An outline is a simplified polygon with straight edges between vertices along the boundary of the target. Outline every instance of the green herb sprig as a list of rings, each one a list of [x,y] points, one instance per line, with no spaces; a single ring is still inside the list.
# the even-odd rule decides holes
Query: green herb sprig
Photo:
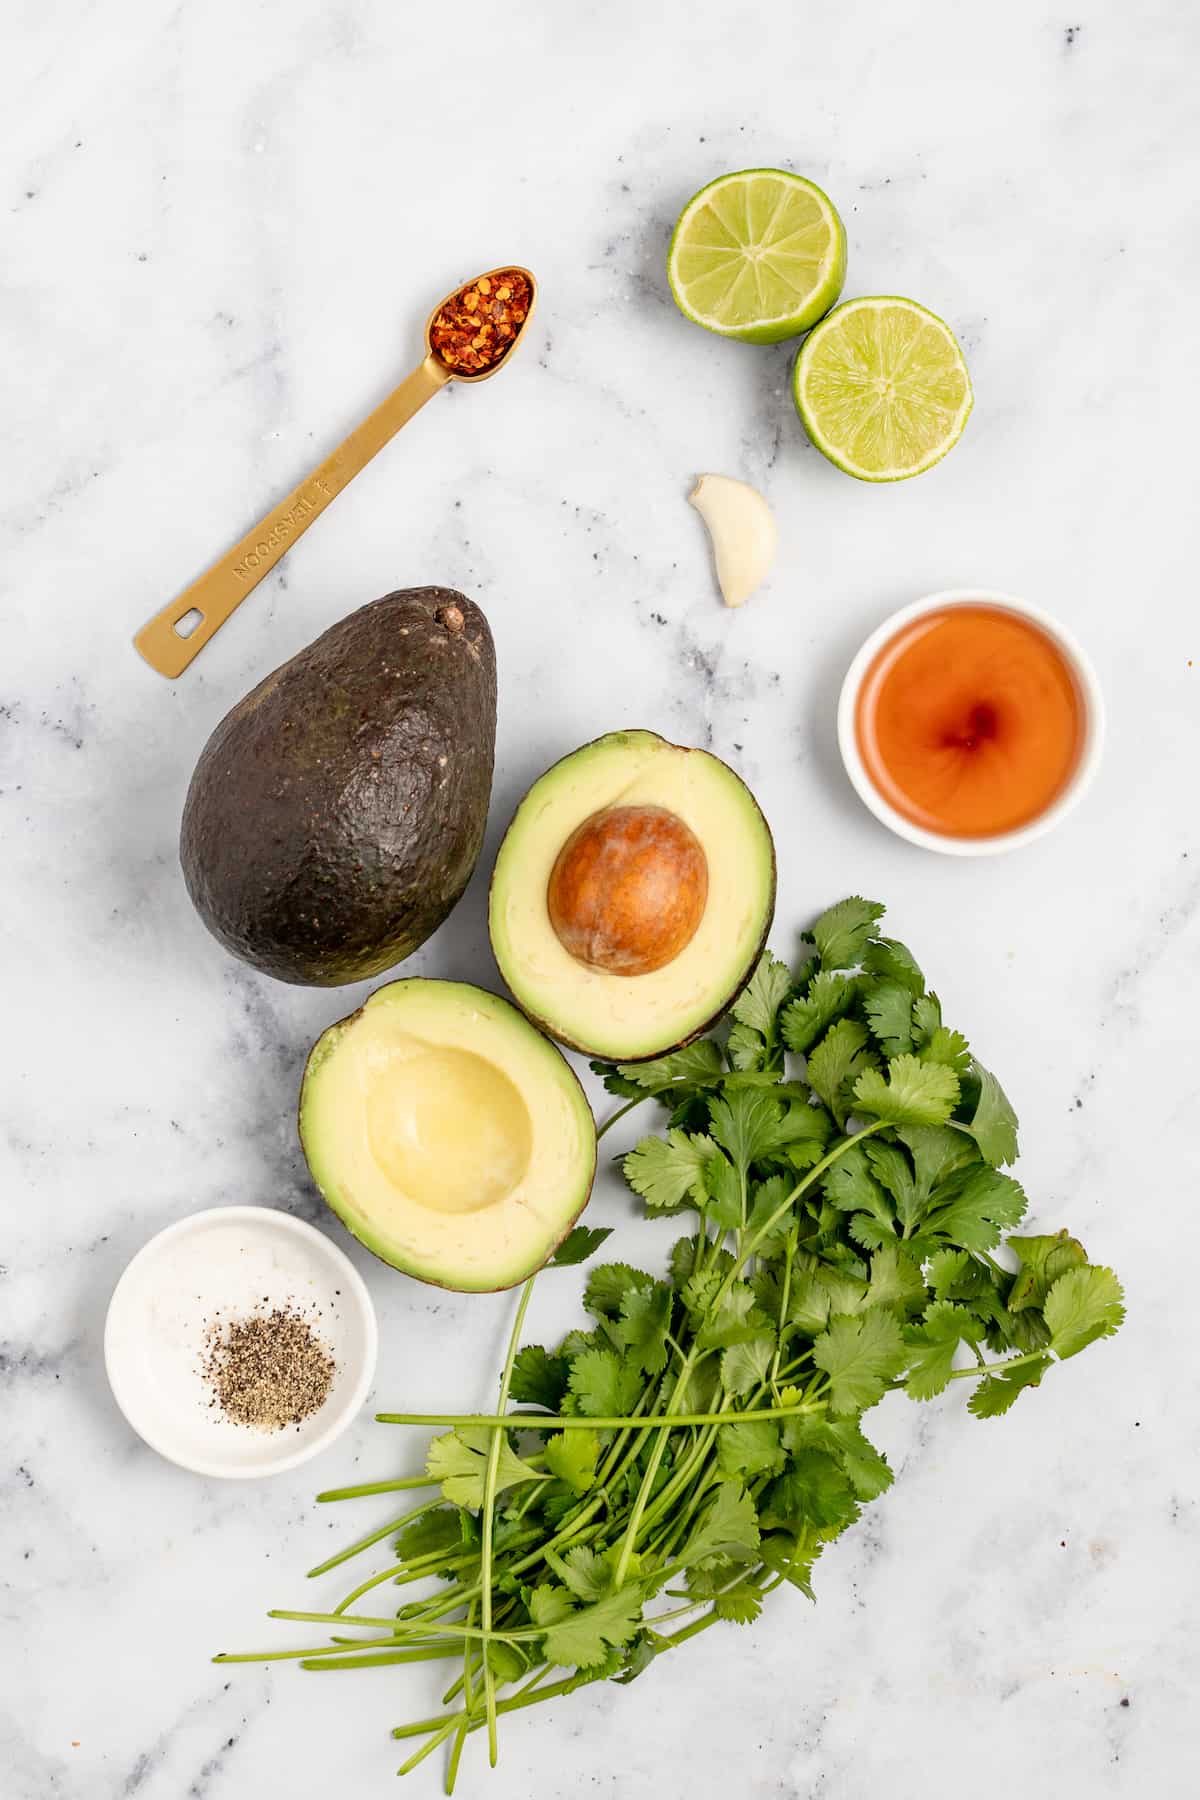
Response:
[[[440,1492],[319,1565],[314,1576],[391,1538],[390,1561],[329,1610],[273,1613],[330,1626],[328,1646],[218,1657],[223,1662],[290,1658],[317,1672],[450,1658],[462,1663],[437,1715],[394,1728],[394,1737],[420,1740],[400,1774],[447,1744],[446,1789],[452,1791],[466,1737],[485,1729],[495,1763],[498,1718],[601,1680],[632,1681],[660,1656],[717,1623],[751,1623],[771,1591],[786,1582],[811,1597],[814,1561],[892,1482],[891,1468],[862,1430],[862,1416],[890,1390],[927,1402],[958,1380],[973,1384],[967,1407],[979,1419],[1004,1413],[1057,1364],[1119,1328],[1124,1312],[1120,1283],[1068,1234],[1012,1235],[1028,1204],[1020,1184],[1003,1170],[1017,1158],[1016,1118],[999,1084],[952,1029],[907,947],[879,933],[883,907],[852,897],[826,911],[805,936],[812,953],[796,973],[768,953],[734,1007],[727,1031],[652,1062],[594,1069],[623,1104],[607,1125],[648,1099],[667,1109],[666,1126],[623,1157],[624,1176],[649,1213],[692,1216],[659,1276],[620,1262],[592,1267],[582,1296],[589,1320],[554,1348],[518,1344],[533,1281],[522,1288],[494,1415],[378,1414],[384,1423],[448,1427],[430,1445],[424,1475],[329,1491],[327,1501],[423,1486]],[[582,1227],[571,1233],[550,1266],[587,1260],[610,1233]],[[383,1587],[434,1584],[427,1596],[391,1607],[364,1599]]]

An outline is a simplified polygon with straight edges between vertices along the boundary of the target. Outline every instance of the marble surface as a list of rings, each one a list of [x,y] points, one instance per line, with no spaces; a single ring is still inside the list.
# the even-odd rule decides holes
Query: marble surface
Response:
[[[358,994],[285,989],[229,960],[192,916],[176,864],[177,819],[189,770],[211,726],[246,688],[356,603],[410,581],[459,584],[489,609],[502,672],[498,768],[487,852],[459,911],[410,968],[486,981],[485,870],[515,798],[550,760],[603,729],[642,723],[728,756],[756,789],[779,839],[778,949],[819,906],[851,889],[879,895],[1019,1107],[1034,1220],[1071,1224],[1128,1285],[1129,1325],[991,1427],[970,1420],[956,1396],[922,1409],[895,1399],[876,1418],[900,1479],[819,1568],[819,1605],[779,1596],[753,1631],[717,1630],[628,1690],[603,1687],[509,1725],[494,1778],[473,1754],[459,1792],[501,1800],[702,1795],[949,1800],[961,1794],[1183,1799],[1196,1793],[1200,1503],[1195,1313],[1200,857],[1195,498],[1197,15],[1173,3],[889,8],[851,0],[766,9],[664,0],[566,8],[420,9],[367,0],[113,8],[21,0],[4,14],[0,292],[0,815],[4,901],[3,1241],[0,1247],[0,1791],[6,1800],[219,1800],[388,1794],[397,1757],[386,1730],[434,1695],[434,1681],[389,1669],[318,1686],[289,1668],[214,1669],[211,1651],[273,1641],[264,1609],[298,1602],[307,1565],[378,1512],[317,1516],[315,1490],[419,1458],[368,1417],[317,1463],[259,1486],[207,1483],[162,1463],[130,1434],[108,1395],[99,1349],[104,1308],[121,1267],[150,1233],[195,1208],[239,1200],[289,1208],[345,1241],[306,1181],[291,1116],[306,1047]],[[835,687],[856,643],[891,607],[961,581],[1016,591],[1057,612],[1090,646],[1111,702],[1111,750],[1095,793],[1061,832],[1009,860],[940,860],[889,837],[851,796],[832,743]],[[809,448],[786,399],[789,352],[712,341],[677,316],[661,276],[670,222],[693,189],[725,168],[782,161],[817,178],[845,212],[852,293],[909,292],[953,322],[969,354],[978,402],[960,449],[920,481],[875,491],[843,477]],[[457,277],[512,257],[534,266],[544,287],[534,344],[500,381],[442,397],[360,478],[176,685],[159,680],[130,649],[132,631],[282,493],[412,362],[425,309]],[[446,1296],[391,1275],[355,1250],[381,1313],[380,1405],[488,1403],[512,1300]],[[704,468],[757,482],[777,509],[782,545],[771,586],[738,615],[720,609],[688,484]],[[608,1172],[592,1207],[630,1254],[652,1237]],[[578,1284],[564,1275],[534,1297],[531,1336],[569,1318]],[[425,1764],[409,1790],[432,1797],[439,1772]]]

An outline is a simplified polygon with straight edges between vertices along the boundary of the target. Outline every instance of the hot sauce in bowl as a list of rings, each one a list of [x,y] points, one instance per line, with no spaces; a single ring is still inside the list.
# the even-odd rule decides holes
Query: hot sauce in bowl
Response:
[[[1045,615],[1006,596],[979,593],[937,595],[899,613],[869,639],[847,675],[839,717],[839,735],[850,778],[873,811],[901,834],[930,847],[965,853],[1009,848],[1048,828],[1081,790],[1098,756],[1102,712],[1098,688],[1082,651]]]

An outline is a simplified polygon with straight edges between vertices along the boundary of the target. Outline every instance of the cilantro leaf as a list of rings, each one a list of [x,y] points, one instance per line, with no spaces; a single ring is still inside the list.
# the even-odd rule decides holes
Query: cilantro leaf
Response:
[[[1008,1411],[1025,1388],[1037,1386],[1050,1365],[1051,1359],[1046,1355],[1016,1368],[1010,1374],[998,1373],[990,1374],[979,1381],[968,1402],[968,1409],[975,1416],[981,1418],[999,1416]],[[992,1364],[993,1370],[1003,1371],[1005,1364]]]
[[[939,1063],[951,1068],[961,1077],[966,1077],[971,1061],[969,1044],[960,1032],[948,1030],[943,1024],[940,1003],[935,993],[917,997],[913,1004],[912,1015],[912,1032],[919,1060]]]
[[[666,1338],[670,1327],[673,1301],[673,1290],[666,1282],[657,1282],[649,1287],[636,1286],[627,1288],[621,1299],[618,1335],[628,1357],[637,1368],[651,1375],[660,1374],[667,1362]]]
[[[735,1414],[732,1422],[720,1428],[717,1443],[717,1466],[723,1479],[750,1481],[763,1474],[773,1473],[782,1466],[784,1460],[778,1424],[771,1420],[738,1421]]]
[[[796,1184],[793,1179],[776,1174],[755,1187],[748,1220],[748,1231],[755,1244],[755,1253],[761,1259],[770,1259],[781,1251],[795,1223],[794,1210],[780,1210],[793,1192]],[[764,1230],[773,1219],[769,1230]]]
[[[825,1265],[820,1265],[813,1269],[799,1272],[794,1280],[788,1308],[788,1319],[806,1335],[815,1337],[825,1329],[832,1315],[852,1315],[863,1309],[867,1302],[868,1284],[851,1273]]]
[[[906,1358],[899,1324],[890,1310],[874,1309],[852,1316],[833,1317],[827,1330],[813,1341],[812,1359],[830,1378],[830,1407],[835,1414],[860,1413],[874,1404],[881,1396],[890,1379],[902,1372]]]
[[[707,1159],[703,1167],[702,1178],[706,1218],[724,1231],[738,1230],[743,1223],[744,1189],[744,1175],[740,1175],[724,1154],[718,1152]]]
[[[493,1433],[490,1427],[462,1427],[432,1439],[427,1455],[426,1472],[431,1479],[440,1482],[444,1498],[451,1503],[475,1510],[483,1505],[485,1474]],[[506,1434],[501,1434],[495,1492],[500,1493],[515,1485],[545,1478],[514,1453],[508,1443]]]
[[[912,1047],[912,1013],[913,999],[910,989],[899,982],[881,981],[864,991],[863,1004],[873,1035],[879,1043],[885,1056],[891,1058],[910,1051]]]
[[[641,1627],[643,1595],[640,1585],[631,1584],[571,1613],[549,1627],[544,1640],[544,1654],[549,1664],[565,1667],[590,1668],[604,1661],[609,1647],[618,1647],[627,1643]]]
[[[807,1079],[814,1092],[830,1109],[839,1125],[844,1123],[847,1110],[846,1102],[848,1090],[856,1078],[871,1071],[869,1061],[863,1054],[868,1043],[867,1029],[855,1019],[843,1018],[833,1024],[822,1040],[810,1052],[807,1063]]]
[[[636,1288],[648,1288],[654,1285],[654,1276],[623,1263],[610,1263],[596,1266],[590,1271],[583,1298],[583,1303],[587,1311],[597,1318],[615,1319],[620,1316],[622,1302],[627,1292]]]
[[[1045,1322],[1051,1334],[1051,1348],[1060,1359],[1070,1358],[1099,1338],[1112,1335],[1118,1330],[1125,1317],[1123,1290],[1114,1273],[1106,1267],[1091,1265],[1071,1269],[1056,1280],[1050,1289],[1043,1309]]]
[[[570,1390],[582,1415],[589,1417],[624,1417],[630,1414],[640,1395],[641,1385],[637,1365],[608,1349],[588,1349],[575,1356],[570,1369]]]
[[[784,1161],[790,1169],[803,1170],[812,1167],[824,1157],[832,1132],[832,1121],[824,1107],[805,1102],[791,1104],[780,1121],[778,1150],[772,1154]]]
[[[518,1403],[537,1405],[556,1412],[568,1386],[569,1364],[564,1356],[553,1355],[540,1345],[526,1345],[519,1350],[515,1359],[510,1387],[511,1398]]]
[[[920,1213],[923,1197],[916,1182],[912,1166],[901,1148],[890,1142],[873,1138],[865,1144],[866,1157],[877,1180],[892,1198],[897,1218],[906,1230],[912,1227]]]
[[[612,1233],[612,1228],[576,1226],[567,1234],[546,1266],[551,1267],[575,1266],[588,1259]]]
[[[923,1064],[911,1055],[901,1055],[889,1060],[886,1080],[880,1070],[868,1069],[858,1077],[854,1089],[855,1099],[862,1110],[890,1123],[898,1125],[930,1125],[942,1123],[949,1118],[959,1096],[959,1084],[954,1072],[936,1064]]]
[[[576,1598],[588,1603],[600,1600],[612,1586],[612,1571],[607,1556],[596,1552],[586,1546],[578,1545],[567,1550],[561,1556],[548,1547],[544,1558],[566,1587]]]
[[[894,1235],[894,1214],[882,1188],[871,1172],[863,1145],[852,1145],[830,1169],[824,1179],[824,1192],[829,1203],[839,1211],[858,1214],[862,1220],[869,1220],[875,1228],[870,1237],[870,1247],[875,1247]],[[855,1227],[859,1221],[853,1220],[850,1228],[859,1242],[869,1242]]]
[[[723,1069],[719,1047],[712,1039],[700,1038],[681,1049],[650,1061],[617,1065],[619,1076],[637,1089],[650,1094],[656,1094],[673,1085],[690,1086],[714,1086],[721,1078]]]
[[[847,1012],[856,998],[859,987],[858,977],[822,970],[812,977],[805,992],[792,1000],[785,1008],[781,1016],[781,1030],[785,1045],[796,1054],[805,1054],[831,1023]]]
[[[910,950],[900,941],[880,936],[868,943],[862,955],[862,964],[867,971],[890,982],[896,982],[905,987],[913,998],[923,996],[925,986],[924,977]]]
[[[961,1170],[978,1161],[978,1151],[972,1140],[948,1125],[909,1125],[899,1127],[895,1135],[905,1145],[912,1157],[917,1185],[922,1205],[929,1199],[933,1192]]]
[[[762,1068],[769,1055],[765,1040],[753,1028],[741,1023],[735,1023],[730,1029],[726,1042],[726,1055],[733,1069],[739,1071],[752,1071]]]
[[[977,1061],[973,1061],[968,1079],[970,1088],[978,1091],[969,1122],[964,1121],[961,1128],[974,1138],[983,1157],[994,1166],[1003,1166],[1015,1161],[1018,1153],[1017,1118],[998,1081]]]
[[[546,1442],[544,1452],[545,1462],[551,1474],[563,1481],[578,1495],[588,1492],[595,1483],[597,1463],[600,1449],[599,1439],[593,1431],[571,1430],[551,1436]]]
[[[795,1527],[808,1523],[824,1529],[842,1528],[860,1516],[857,1498],[844,1470],[834,1456],[815,1448],[803,1448],[793,1453],[783,1475],[772,1482],[765,1496],[761,1517],[764,1525]]]
[[[669,1265],[673,1284],[680,1293],[695,1273],[698,1248],[709,1248],[703,1236],[689,1235],[676,1240],[669,1254]],[[727,1250],[722,1249],[711,1252],[707,1265],[722,1279],[732,1264],[732,1258]]]
[[[460,1550],[463,1544],[459,1513],[448,1508],[439,1507],[413,1520],[399,1532],[395,1540],[396,1555],[400,1560],[411,1562],[430,1555],[443,1552],[449,1555]]]
[[[701,1349],[724,1348],[750,1340],[765,1329],[769,1329],[771,1323],[757,1306],[753,1290],[744,1282],[735,1282],[713,1311],[711,1294],[705,1306],[706,1315],[697,1333],[697,1343]]]
[[[777,1146],[781,1112],[779,1101],[771,1090],[760,1088],[744,1088],[726,1092],[719,1098],[714,1098],[710,1105],[711,1135],[729,1154],[736,1169],[744,1175],[750,1166]]]
[[[852,896],[827,909],[804,935],[815,944],[823,970],[851,969],[859,966],[876,923],[884,916],[884,905]]]
[[[756,1508],[748,1493],[734,1482],[723,1482],[718,1486],[712,1503],[705,1508],[678,1558],[690,1564],[701,1563],[717,1555],[737,1560],[750,1560],[759,1545],[759,1532]]]
[[[748,1027],[765,1039],[773,1038],[778,1012],[792,990],[793,980],[789,967],[768,950],[763,954],[749,982],[732,1006],[732,1015],[737,1022]]]
[[[1021,1266],[1007,1297],[1007,1307],[1013,1313],[1029,1307],[1042,1307],[1052,1284],[1071,1268],[1086,1265],[1087,1259],[1083,1246],[1063,1229],[1056,1234],[1023,1236],[1011,1235],[1006,1239],[1007,1247],[1016,1254]]]
[[[955,1354],[961,1341],[978,1342],[983,1335],[982,1324],[963,1308],[947,1301],[936,1301],[926,1309],[921,1324],[906,1327],[903,1338],[912,1352],[906,1384],[910,1398],[927,1400],[942,1392],[949,1381]]]
[[[727,1394],[736,1397],[742,1397],[751,1393],[764,1381],[770,1368],[775,1348],[774,1332],[760,1332],[725,1349],[721,1358],[721,1379]]]
[[[809,1414],[787,1421],[783,1431],[784,1444],[790,1449],[812,1448],[825,1450],[840,1461],[859,1501],[868,1501],[877,1497],[892,1484],[893,1474],[885,1458],[865,1436],[857,1418],[832,1419]]]
[[[528,1597],[527,1606],[532,1622],[538,1626],[552,1626],[569,1617],[575,1609],[568,1591],[562,1587],[551,1584],[541,1584],[532,1590]]]
[[[867,1306],[890,1306],[902,1316],[925,1305],[926,1284],[919,1265],[896,1243],[888,1243],[875,1252],[870,1259],[870,1278],[867,1295]]]
[[[1021,1186],[1014,1178],[1000,1173],[989,1165],[981,1163],[969,1169],[950,1188],[951,1197],[943,1203],[932,1206],[924,1222],[925,1231],[969,1250],[979,1252],[989,1250],[999,1241],[1002,1229],[1017,1223],[1026,1211],[1027,1199]]]
[[[750,1624],[760,1616],[762,1609],[762,1592],[750,1581],[742,1581],[714,1596],[713,1610],[719,1619],[740,1624]]]
[[[665,1137],[647,1136],[623,1160],[623,1171],[630,1186],[655,1211],[672,1211],[689,1204],[703,1206],[705,1198],[703,1175],[705,1161],[715,1153],[716,1146],[710,1137],[671,1128]]]

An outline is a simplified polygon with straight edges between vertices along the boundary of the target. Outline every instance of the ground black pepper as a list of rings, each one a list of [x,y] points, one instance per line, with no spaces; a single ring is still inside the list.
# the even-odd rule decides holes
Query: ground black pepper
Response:
[[[230,1321],[213,1320],[206,1329],[200,1369],[212,1393],[210,1404],[235,1423],[269,1433],[299,1425],[325,1403],[337,1368],[330,1350],[298,1307],[290,1302],[273,1310]]]

